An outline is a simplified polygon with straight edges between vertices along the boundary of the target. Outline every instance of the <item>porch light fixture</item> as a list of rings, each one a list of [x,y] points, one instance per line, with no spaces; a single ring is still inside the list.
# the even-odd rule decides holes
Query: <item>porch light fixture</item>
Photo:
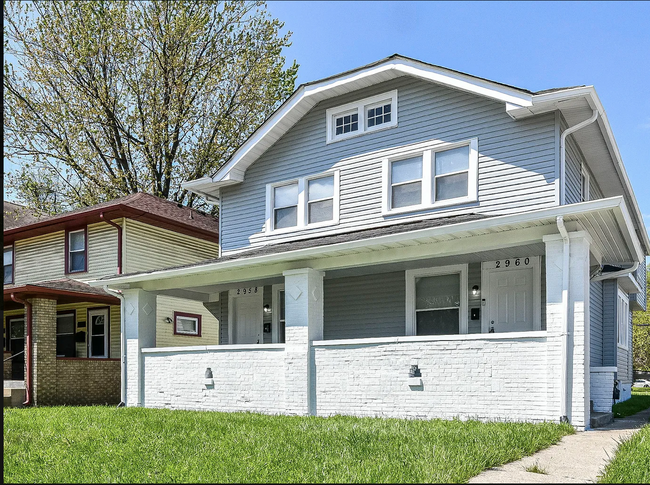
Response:
[[[173,323],[173,321],[171,317],[165,317],[164,321],[167,323]]]
[[[264,313],[270,314],[272,311],[270,305],[266,304],[263,308]]]
[[[472,288],[472,296],[476,297],[480,294],[479,287],[478,285],[474,285]]]

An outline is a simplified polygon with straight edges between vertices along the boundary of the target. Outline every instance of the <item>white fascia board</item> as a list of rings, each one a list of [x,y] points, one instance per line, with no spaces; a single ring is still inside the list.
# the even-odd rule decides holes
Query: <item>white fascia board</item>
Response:
[[[241,165],[243,171],[254,162],[257,157],[252,154],[254,147],[267,139],[272,132],[278,131],[281,137],[292,125],[282,123],[293,110],[300,108],[305,112],[323,99],[340,95],[340,87],[350,91],[364,87],[367,80],[376,77],[381,80],[380,74],[394,69],[400,75],[409,75],[447,86],[512,104],[519,107],[532,105],[532,95],[519,90],[488,81],[434,67],[408,60],[394,59],[378,65],[342,76],[299,88],[234,154],[228,163],[214,175],[213,182],[223,181],[227,174],[237,166]]]
[[[544,219],[555,220],[558,215],[577,215],[605,210],[612,210],[626,205],[621,195],[613,198],[601,199],[564,206],[547,208],[523,213],[511,214],[455,224],[375,237],[371,238],[285,252],[224,261],[218,261],[207,264],[175,269],[163,269],[141,274],[114,277],[109,279],[88,281],[90,286],[118,285],[207,273],[213,271],[230,270],[275,263],[297,258],[322,257],[332,253],[377,245],[383,245],[421,238],[436,237],[469,231],[486,230],[501,226],[531,223]],[[632,237],[636,237],[632,227],[628,227],[632,232]],[[625,220],[620,219],[618,224],[624,224]]]

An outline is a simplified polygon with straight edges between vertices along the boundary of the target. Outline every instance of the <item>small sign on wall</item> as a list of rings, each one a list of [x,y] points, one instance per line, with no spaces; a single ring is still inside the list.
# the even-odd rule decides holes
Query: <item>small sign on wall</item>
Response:
[[[531,267],[534,263],[535,257],[522,257],[518,258],[511,258],[493,261],[488,263],[484,263],[484,269],[510,269]]]
[[[252,287],[245,287],[237,288],[234,292],[235,296],[239,296],[252,295],[256,294],[262,290],[261,287],[254,286]]]

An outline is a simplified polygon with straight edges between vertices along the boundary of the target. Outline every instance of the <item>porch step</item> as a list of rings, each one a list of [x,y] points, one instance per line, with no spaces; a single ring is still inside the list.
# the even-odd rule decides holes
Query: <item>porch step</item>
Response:
[[[590,422],[592,428],[596,428],[604,426],[614,421],[614,417],[612,412],[592,412]]]
[[[25,399],[25,382],[21,380],[4,380],[3,385],[3,407],[22,407]]]

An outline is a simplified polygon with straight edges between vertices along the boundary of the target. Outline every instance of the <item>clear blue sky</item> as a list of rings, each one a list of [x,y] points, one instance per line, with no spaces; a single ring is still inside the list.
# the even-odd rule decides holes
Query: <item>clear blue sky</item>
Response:
[[[284,52],[288,61],[296,59],[299,64],[298,84],[313,81],[370,63],[395,53],[533,91],[575,85],[594,85],[605,109],[647,227],[650,232],[650,82],[650,2],[391,2],[302,2],[270,1],[267,6],[272,15],[285,22],[285,30],[291,30],[293,45]]]

